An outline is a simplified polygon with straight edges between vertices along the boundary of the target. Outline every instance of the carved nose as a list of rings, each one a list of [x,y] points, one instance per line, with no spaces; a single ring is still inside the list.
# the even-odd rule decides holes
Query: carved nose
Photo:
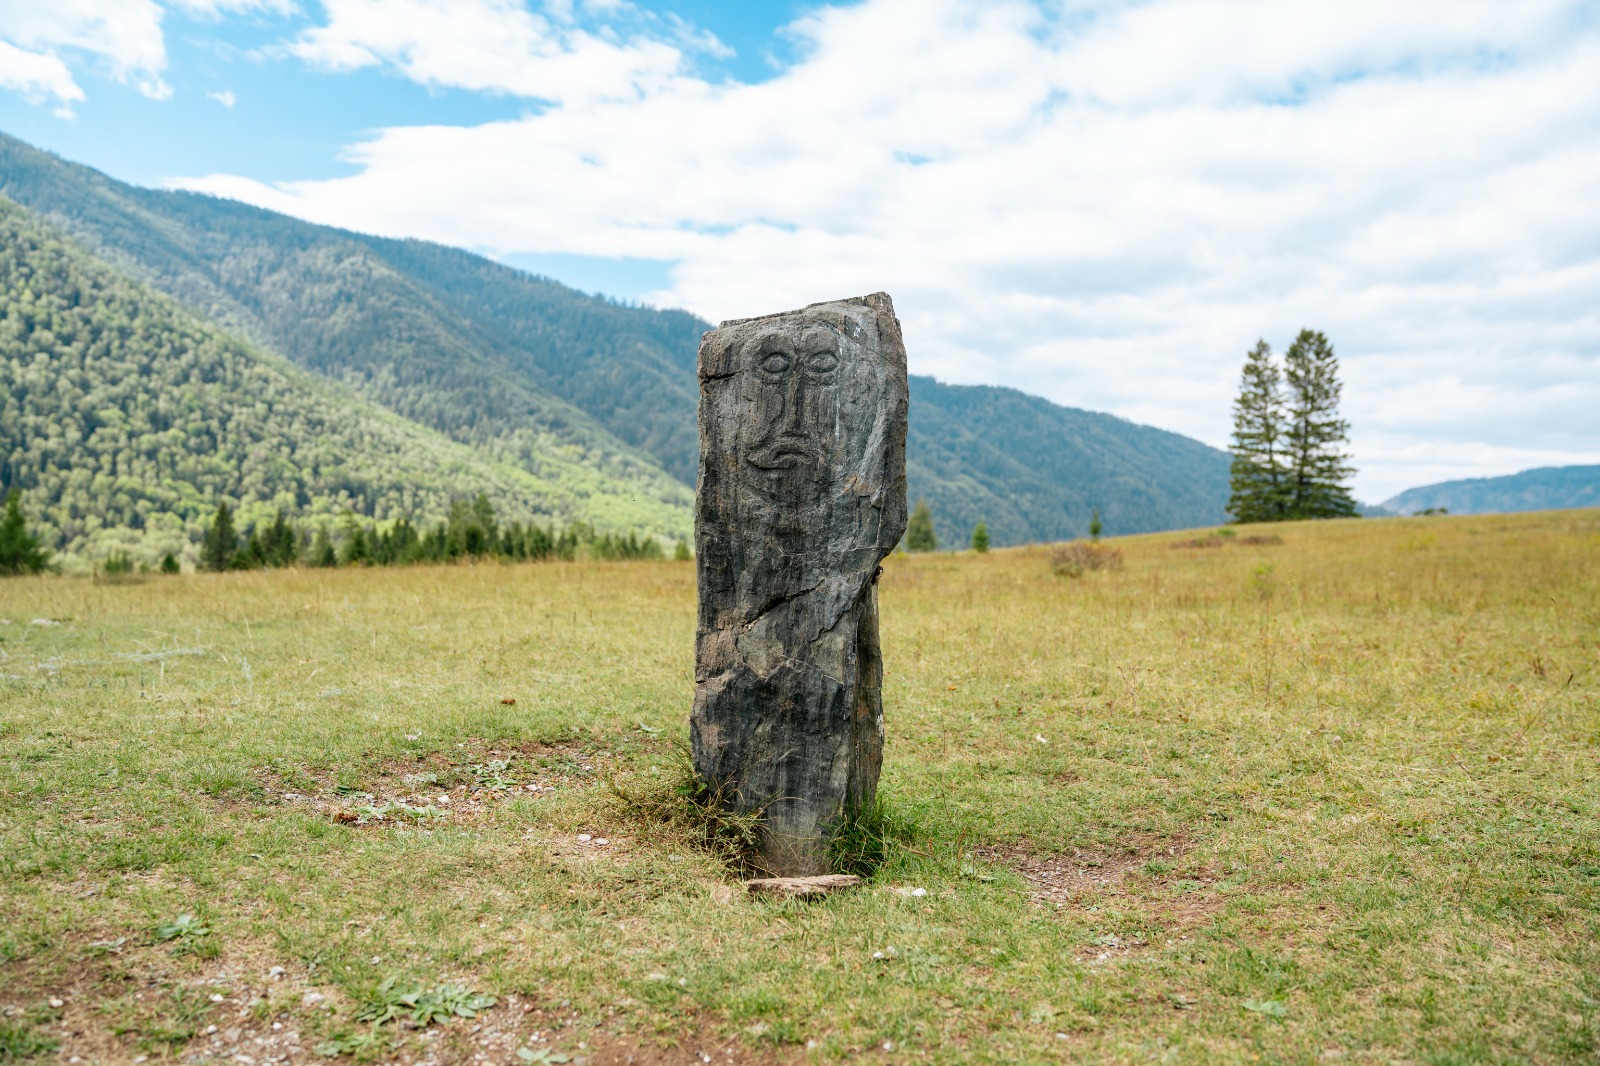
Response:
[[[787,437],[804,437],[806,433],[804,414],[804,406],[805,394],[803,376],[800,372],[792,372],[789,376],[786,388],[785,409],[780,429],[780,435]]]

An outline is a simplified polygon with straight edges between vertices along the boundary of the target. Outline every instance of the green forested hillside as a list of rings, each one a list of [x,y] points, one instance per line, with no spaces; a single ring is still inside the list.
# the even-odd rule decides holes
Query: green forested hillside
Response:
[[[552,450],[576,450],[584,461],[626,478],[646,478],[665,465],[679,482],[693,484],[695,455],[693,355],[704,325],[685,313],[624,307],[459,251],[421,242],[384,240],[311,224],[225,199],[129,186],[0,134],[0,192],[64,227],[93,251],[231,330],[312,370],[343,381],[375,403],[536,471]]]
[[[1499,477],[1464,479],[1442,482],[1409,489],[1385,501],[1382,506],[1391,512],[1409,514],[1429,509],[1444,509],[1453,514],[1507,513],[1600,506],[1600,465],[1537,468]]]
[[[670,473],[691,486],[696,478],[698,442],[695,418],[698,391],[694,374],[698,342],[710,325],[685,311],[622,307],[460,250],[418,240],[398,241],[357,236],[391,266],[426,285],[432,297],[471,326],[482,348],[499,353],[504,365],[546,391],[582,409],[619,438],[654,457]]]
[[[0,192],[47,216],[100,255],[212,320],[299,365],[344,383],[369,400],[475,447],[480,453],[541,475],[562,462],[590,468],[663,500],[694,484],[696,452],[694,350],[708,324],[682,312],[622,306],[460,251],[421,241],[389,240],[318,226],[227,200],[129,186],[0,134]],[[950,386],[914,378],[908,450],[911,495],[930,500],[943,546],[963,544],[977,520],[986,519],[996,545],[1081,535],[1097,506],[1110,533],[1198,526],[1223,520],[1227,489],[1227,456],[1188,438],[1001,389]]]
[[[164,296],[114,271],[6,199],[0,197],[0,495],[12,486],[23,490],[26,507],[58,550],[89,560],[128,548],[146,562],[171,549],[185,554],[219,501],[236,504],[246,527],[281,507],[301,516],[442,517],[452,500],[484,493],[507,518],[574,520],[676,536],[688,530],[690,492],[657,472],[651,481],[616,479],[562,451],[543,455],[536,472],[487,459],[467,446],[357,399],[339,384],[317,378],[229,336]]]
[[[1098,509],[1107,535],[1196,526],[1227,521],[1228,455],[1197,441],[1104,414],[1063,407],[1010,388],[944,385],[928,377],[910,378],[912,421],[907,453],[911,493],[929,500],[941,546],[961,546],[981,519],[997,543],[1065,539],[1086,535],[1093,510]]]

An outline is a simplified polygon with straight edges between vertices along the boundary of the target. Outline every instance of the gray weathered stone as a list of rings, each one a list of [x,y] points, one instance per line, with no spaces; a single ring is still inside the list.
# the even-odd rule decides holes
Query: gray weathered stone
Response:
[[[699,613],[692,753],[698,773],[734,811],[763,813],[763,863],[773,875],[815,875],[828,870],[828,838],[844,812],[872,802],[881,768],[883,736],[876,585],[880,562],[900,541],[907,519],[904,455],[908,401],[905,352],[890,298],[881,293],[758,318],[726,322],[703,338],[699,353],[701,451],[696,519]]]

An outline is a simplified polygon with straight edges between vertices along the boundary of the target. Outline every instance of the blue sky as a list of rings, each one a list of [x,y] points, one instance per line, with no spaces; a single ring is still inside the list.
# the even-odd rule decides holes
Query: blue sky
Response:
[[[1422,482],[1600,458],[1600,144],[1600,0],[1276,0],[858,0],[852,4],[567,0],[0,0],[0,129],[126,180],[235,197],[320,222],[465,246],[584,288],[724,319],[880,288],[893,293],[908,335],[913,369],[958,382],[1004,384],[1225,444],[1239,363],[1258,336],[1282,348],[1302,325],[1327,331],[1341,354],[1360,496],[1373,500]]]
[[[56,113],[54,99],[17,92],[0,92],[0,129],[130,182],[156,186],[176,175],[216,172],[244,175],[265,182],[326,178],[353,172],[340,158],[343,147],[383,127],[422,124],[467,125],[517,117],[540,108],[542,103],[501,92],[475,92],[437,85],[422,85],[381,68],[331,72],[282,54],[281,44],[317,21],[315,6],[266,6],[231,15],[177,5],[163,11],[161,19],[166,55],[163,77],[172,95],[154,99],[114,73],[114,66],[85,48],[60,48],[85,96],[67,119]],[[715,3],[665,0],[637,5],[662,21],[674,17],[713,33],[728,51],[698,53],[696,66],[712,76],[756,83],[773,77],[795,50],[779,31],[809,6],[796,2]],[[51,0],[14,6],[48,8]],[[224,93],[234,102],[226,106],[216,98]]]

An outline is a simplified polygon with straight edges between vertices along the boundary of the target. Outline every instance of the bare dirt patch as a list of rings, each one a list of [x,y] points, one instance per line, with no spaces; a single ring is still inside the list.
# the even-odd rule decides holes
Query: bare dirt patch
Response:
[[[806,1056],[799,1049],[749,1048],[738,1039],[718,1036],[711,1026],[704,1026],[691,1035],[666,1037],[596,1034],[592,1042],[589,1066],[670,1066],[736,1064],[768,1066],[804,1061]]]
[[[490,746],[480,741],[467,741],[453,748],[421,753],[409,759],[388,761],[353,778],[327,769],[270,767],[255,774],[266,805],[306,810],[352,828],[471,823],[504,803],[518,799],[543,799],[595,785],[610,753],[595,754],[567,745]]]
[[[1042,852],[1025,842],[974,848],[974,859],[1011,869],[1028,883],[1033,903],[1056,912],[1111,906],[1142,912],[1163,938],[1184,936],[1189,931],[1206,923],[1224,904],[1216,885],[1219,879],[1212,871],[1196,869],[1182,860],[1193,844],[1185,839],[1130,842],[1114,849],[1077,849],[1063,853]],[[1149,938],[1106,934],[1083,953],[1100,960],[1151,946]]]

